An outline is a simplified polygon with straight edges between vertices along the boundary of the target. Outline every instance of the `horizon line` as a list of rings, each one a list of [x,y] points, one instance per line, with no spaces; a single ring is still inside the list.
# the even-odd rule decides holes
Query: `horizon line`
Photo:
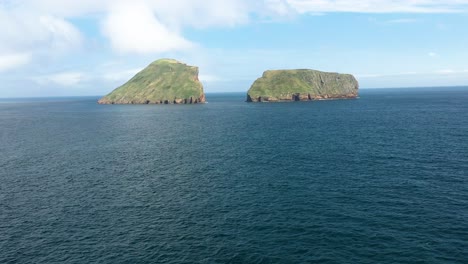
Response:
[[[431,89],[436,88],[468,88],[468,84],[467,85],[463,85],[441,86],[412,86],[408,87],[404,86],[400,87],[372,87],[358,88],[361,90],[368,90],[391,89],[422,89],[427,88]],[[60,98],[83,97],[101,97],[105,96],[105,94],[103,95],[67,95],[45,96],[30,96],[4,97],[0,97],[0,99],[23,99],[46,98]],[[247,93],[247,91],[221,91],[219,92],[205,92],[205,94],[219,94],[240,93]]]

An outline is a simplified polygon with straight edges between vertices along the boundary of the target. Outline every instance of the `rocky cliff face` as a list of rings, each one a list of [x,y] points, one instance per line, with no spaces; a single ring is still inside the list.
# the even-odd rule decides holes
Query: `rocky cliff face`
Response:
[[[126,83],[102,98],[97,102],[100,104],[196,104],[205,102],[205,96],[202,85],[198,78],[198,67],[190,66],[175,60],[169,59],[162,59],[154,62],[138,73]]]
[[[273,70],[265,71],[262,76],[255,81],[247,93],[247,102],[271,102],[294,101],[305,101],[335,99],[349,99],[358,97],[358,90],[359,86],[357,80],[351,74],[344,74],[324,72],[314,70],[301,69],[297,70]]]

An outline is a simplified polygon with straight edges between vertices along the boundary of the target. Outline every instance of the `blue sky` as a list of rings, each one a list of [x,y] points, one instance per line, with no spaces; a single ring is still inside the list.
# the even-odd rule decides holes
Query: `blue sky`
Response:
[[[333,0],[140,0],[125,1],[96,0],[0,0],[0,97],[68,96],[73,95],[103,95],[117,87],[155,59],[169,57],[200,67],[200,78],[204,84],[206,92],[243,92],[267,69],[305,68],[355,74],[362,88],[468,85],[468,1],[460,0],[437,1],[433,0],[369,0],[355,1]]]

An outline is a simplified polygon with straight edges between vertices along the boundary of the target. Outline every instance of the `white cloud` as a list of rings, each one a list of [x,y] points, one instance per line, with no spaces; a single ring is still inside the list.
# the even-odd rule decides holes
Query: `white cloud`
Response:
[[[15,53],[11,54],[0,54],[0,72],[1,72],[9,70],[25,65],[29,63],[31,59],[31,55],[27,53]]]
[[[429,51],[428,56],[433,57],[437,57],[438,55],[438,54],[434,52],[430,52]]]
[[[222,80],[222,79],[217,76],[209,74],[200,74],[199,76],[199,80],[202,82],[218,82]]]
[[[63,53],[80,47],[82,42],[82,37],[80,32],[70,23],[61,18],[49,15],[42,15],[29,10],[7,9],[0,3],[0,71],[16,68],[26,65],[33,61],[37,55],[46,56],[56,56]]]
[[[290,15],[293,11],[291,6],[287,1],[281,0],[265,0],[265,4],[269,9],[270,11],[281,16],[286,16]]]
[[[359,1],[337,0],[284,0],[299,13],[320,12],[326,13],[331,12],[343,12],[366,13],[439,13],[462,12],[466,12],[468,9],[468,0],[447,0],[443,1],[439,0],[365,0]]]
[[[247,0],[160,0],[137,0],[133,1],[115,0],[22,0],[15,6],[32,8],[38,12],[49,13],[61,17],[77,17],[87,14],[93,14],[105,12],[117,2],[124,3],[143,3],[152,8],[166,24],[171,20],[177,20],[177,24],[196,26],[231,25],[247,22],[249,12],[261,13],[266,9],[273,11],[277,14],[284,15],[289,11],[296,11],[300,13],[356,12],[363,13],[419,13],[464,12],[468,11],[468,0],[362,0],[358,1],[342,0],[261,0],[257,1]]]
[[[110,39],[112,47],[119,52],[126,53],[159,53],[174,50],[182,50],[190,48],[194,45],[186,40],[176,32],[168,28],[159,21],[145,4],[139,3],[123,4],[123,3],[115,6],[104,21],[102,25],[102,29],[105,35]]]
[[[36,50],[40,48],[47,49],[54,49],[54,52],[75,48],[81,44],[82,37],[79,31],[70,23],[61,18],[49,15],[43,15],[31,11],[13,10],[2,9],[2,6],[0,5],[0,35],[0,51],[13,51]]]
[[[216,0],[140,0],[130,1],[120,0],[116,1],[110,0],[82,0],[78,1],[72,0],[23,0],[9,7],[10,10],[27,10],[36,15],[40,14],[56,18],[62,18],[64,22],[68,19],[94,16],[100,20],[102,32],[109,40],[113,49],[121,53],[135,53],[142,54],[186,50],[195,45],[183,37],[181,33],[187,27],[197,28],[220,27],[229,27],[248,22],[250,14],[257,5],[248,0],[226,0],[222,1]],[[7,10],[7,5],[3,5],[3,9]],[[52,27],[59,29],[64,29],[64,27]],[[18,33],[22,30],[13,30]],[[0,3],[0,10],[3,4]]]
[[[80,31],[76,28],[70,23],[61,18],[45,15],[47,16],[40,16],[39,21],[43,35],[41,36],[47,46],[55,50],[55,52],[60,51],[65,51],[71,49],[77,48],[81,45],[82,41],[82,37]]]
[[[153,8],[153,10],[160,19],[169,26],[178,27],[191,27],[200,28],[233,26],[246,23],[249,21],[249,13],[255,11],[254,8],[258,6],[253,1],[247,0],[173,0],[169,1],[157,0],[146,0]]]
[[[157,53],[190,49],[194,45],[181,34],[186,27],[196,28],[229,27],[247,23],[254,17],[260,19],[260,21],[290,16],[296,14],[320,14],[332,12],[391,13],[417,13],[462,12],[468,11],[468,0],[365,0],[359,1],[337,0],[263,0],[259,1],[243,0],[140,0],[130,1],[120,0],[116,1],[110,0],[23,0],[0,2],[0,51],[6,47],[16,52],[24,51],[32,48],[53,49],[64,49],[78,46],[82,39],[81,35],[68,19],[93,16],[101,20],[102,30],[115,50],[122,53]],[[387,21],[391,23],[410,23],[416,20],[403,18]]]
[[[38,84],[42,85],[46,85],[51,83],[62,86],[75,86],[77,85],[85,79],[85,74],[81,72],[62,72],[58,73],[49,75],[41,76],[33,78]]]
[[[23,7],[31,7],[35,10],[63,17],[78,17],[91,14],[105,14],[116,5],[130,5],[134,4],[139,5],[145,5],[150,10],[156,14],[158,18],[166,24],[173,26],[187,26],[200,27],[234,25],[248,21],[248,13],[253,10],[254,6],[258,7],[262,6],[250,0],[169,0],[137,0],[133,1],[117,0],[82,0],[78,1],[74,0],[23,0]]]

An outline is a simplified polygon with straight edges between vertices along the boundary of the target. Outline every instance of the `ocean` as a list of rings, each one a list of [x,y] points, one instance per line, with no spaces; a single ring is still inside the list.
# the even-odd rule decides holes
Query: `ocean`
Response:
[[[207,105],[97,105],[97,97],[0,99],[0,263],[468,263],[468,87],[404,89],[361,89],[360,99],[286,103],[245,103],[245,93],[207,94]]]

